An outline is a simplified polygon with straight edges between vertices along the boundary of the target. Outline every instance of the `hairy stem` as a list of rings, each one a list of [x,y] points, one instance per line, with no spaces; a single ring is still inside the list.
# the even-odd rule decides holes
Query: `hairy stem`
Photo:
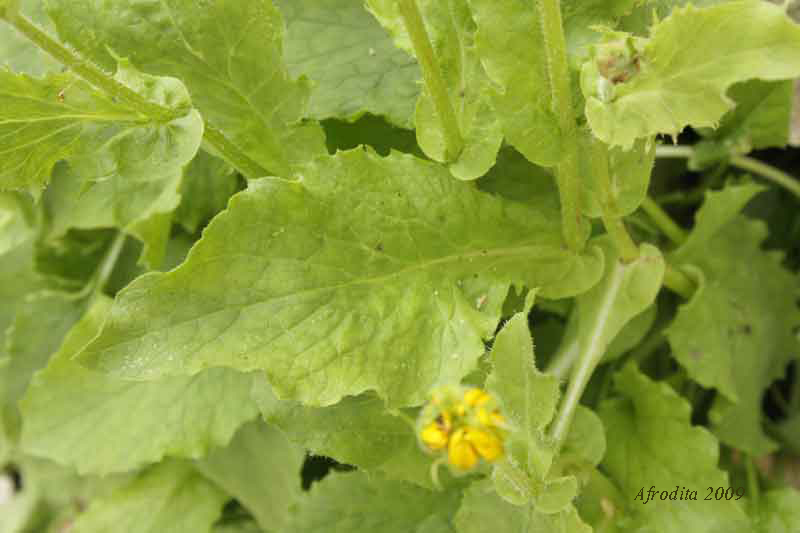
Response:
[[[580,187],[578,135],[572,98],[571,84],[562,19],[559,0],[538,0],[544,37],[553,108],[558,118],[562,143],[562,154],[557,169],[557,179],[561,202],[565,240],[569,248],[574,251],[580,251],[584,245],[581,235]]]
[[[672,219],[661,207],[661,206],[649,197],[645,197],[641,207],[651,220],[674,244],[679,245],[683,244],[687,238],[687,232],[675,223]]]
[[[174,109],[162,106],[146,99],[96,66],[53,39],[25,17],[13,10],[0,11],[0,17],[40,48],[86,81],[127,105],[151,121],[164,123],[183,116],[187,113],[187,109]],[[212,149],[216,151],[244,175],[250,179],[270,175],[268,171],[251,159],[223,136],[219,131],[207,126],[204,132],[204,139]]]
[[[445,138],[446,150],[446,158],[448,162],[455,160],[463,149],[463,140],[460,129],[449,94],[420,12],[415,0],[399,0],[398,5],[406,29],[409,35],[417,58],[422,70],[425,86],[431,97],[438,116],[441,122]]]
[[[745,156],[733,156],[730,160],[730,164],[741,169],[750,171],[785,188],[800,199],[800,181],[789,174],[751,157]],[[693,151],[692,147],[686,146],[658,146],[656,152],[657,157],[664,158],[674,158],[687,159],[691,158]]]

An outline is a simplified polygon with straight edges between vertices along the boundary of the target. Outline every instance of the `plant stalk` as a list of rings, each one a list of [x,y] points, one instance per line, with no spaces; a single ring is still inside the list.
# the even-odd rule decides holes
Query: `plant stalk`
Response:
[[[663,281],[663,285],[677,294],[688,300],[691,298],[697,288],[694,282],[682,272],[667,263]]]
[[[800,182],[789,174],[749,156],[740,156],[733,156],[730,160],[730,164],[741,169],[750,171],[785,188],[800,199]],[[689,159],[693,155],[693,151],[692,147],[686,146],[658,146],[656,150],[657,157],[664,158],[670,158]]]
[[[40,48],[86,81],[135,110],[150,121],[165,123],[183,116],[187,113],[187,109],[174,109],[162,106],[146,99],[96,66],[53,39],[24,16],[11,9],[4,11],[0,10],[0,17]],[[267,176],[271,174],[225,138],[222,133],[215,129],[207,126],[204,131],[204,140],[248,179]]]
[[[750,502],[753,508],[758,508],[760,496],[760,490],[758,478],[758,475],[754,461],[751,455],[747,454],[744,458],[744,466],[745,466]]]
[[[421,14],[415,0],[399,0],[398,5],[401,16],[412,43],[417,58],[422,70],[425,86],[431,97],[443,129],[446,147],[446,162],[454,161],[460,154],[463,148],[463,140],[455,112],[438,62],[436,58]]]
[[[571,84],[564,32],[559,0],[537,0],[540,10],[550,84],[553,110],[558,118],[561,135],[562,147],[561,159],[557,167],[557,178],[562,210],[564,236],[568,247],[575,252],[581,251],[584,244],[581,234],[580,184],[578,134],[572,97]]]
[[[660,205],[648,196],[644,200],[641,206],[642,210],[646,213],[651,220],[673,243],[679,246],[685,242],[689,234],[676,223],[672,219],[663,209]]]

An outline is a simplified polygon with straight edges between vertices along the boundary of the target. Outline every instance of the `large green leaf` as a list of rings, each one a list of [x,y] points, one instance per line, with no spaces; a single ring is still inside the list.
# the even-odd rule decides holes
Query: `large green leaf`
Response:
[[[78,516],[70,531],[76,533],[106,533],[112,531],[120,533],[196,533],[208,531],[220,514],[227,495],[185,463],[167,462],[154,467],[129,483],[119,488],[106,497],[93,501],[85,512]]]
[[[31,198],[24,193],[12,192],[0,192],[0,257],[14,248],[34,239],[36,232],[36,212]]]
[[[313,485],[307,497],[298,504],[292,521],[285,531],[289,533],[349,533],[357,531],[368,531],[374,533],[453,533],[451,522],[460,502],[460,492],[455,490],[434,492],[402,482],[384,480],[379,476],[368,476],[362,472],[346,473],[332,473],[320,482]]]
[[[305,455],[304,451],[289,442],[281,431],[258,420],[243,426],[227,447],[214,450],[204,459],[196,464],[198,469],[233,496],[255,516],[262,527],[268,531],[283,531],[289,517],[289,510],[301,497],[301,469]]]
[[[25,451],[74,466],[81,472],[102,474],[130,470],[161,459],[165,456],[202,457],[212,447],[226,444],[240,425],[257,414],[250,397],[251,376],[224,369],[212,369],[191,377],[179,377],[144,383],[120,380],[82,367],[72,360],[72,356],[96,336],[107,316],[111,301],[101,297],[69,333],[60,349],[46,368],[35,376],[22,402],[23,424],[21,442]],[[51,311],[36,319],[40,325],[42,316],[53,316]]]
[[[366,472],[380,472],[388,479],[406,481],[431,488],[430,467],[432,459],[423,453],[417,439],[414,426],[407,420],[388,411],[383,401],[372,393],[353,397],[347,397],[335,405],[318,408],[303,406],[294,401],[277,401],[268,386],[256,389],[255,395],[265,419],[269,422],[281,428],[292,441],[307,448],[314,454],[331,457],[342,463],[353,465]]]
[[[227,138],[267,171],[288,177],[293,164],[305,161],[324,150],[323,136],[317,124],[297,124],[304,115],[309,93],[309,82],[291,80],[283,63],[283,22],[279,13],[269,0],[253,0],[245,2],[197,2],[193,0],[50,0],[47,9],[54,21],[61,39],[108,69],[114,64],[110,50],[127,57],[139,68],[149,73],[180,78],[185,83],[196,106],[210,125],[220,130]]]
[[[419,5],[435,56],[452,104],[464,143],[463,149],[460,154],[448,154],[443,125],[428,89],[424,87],[416,108],[415,121],[418,143],[427,156],[437,161],[447,162],[453,175],[460,179],[471,180],[482,176],[494,165],[503,137],[501,126],[494,111],[491,96],[490,81],[485,72],[476,49],[476,27],[466,0],[423,0]],[[413,53],[397,4],[392,0],[367,0],[368,6],[385,27],[393,32],[400,46]]]
[[[553,514],[545,514],[538,512],[531,506],[515,506],[501,499],[488,483],[475,483],[465,491],[462,503],[455,517],[455,525],[458,533],[482,533],[489,531],[500,533],[591,533],[593,529],[582,521],[575,509],[570,505],[567,510]]]
[[[12,71],[38,77],[51,72],[56,72],[61,66],[58,62],[14,29],[11,25],[0,22],[0,68],[6,67]],[[15,0],[18,10],[41,25],[46,25],[47,21],[44,11],[44,2],[37,0]]]
[[[761,496],[755,519],[756,529],[759,533],[790,533],[795,530],[800,522],[800,492],[791,488],[770,490]]]
[[[295,76],[306,74],[314,83],[308,115],[318,119],[333,118],[352,119],[366,112],[383,116],[392,123],[404,127],[412,126],[414,109],[419,93],[420,71],[414,59],[394,46],[391,38],[364,7],[364,0],[276,0],[286,22],[285,59],[290,73]]]
[[[143,276],[120,293],[104,332],[79,356],[84,364],[130,378],[151,379],[164,375],[193,374],[210,366],[228,366],[243,370],[265,369],[278,395],[324,406],[372,388],[394,405],[420,404],[432,385],[456,382],[469,373],[484,350],[483,340],[493,334],[509,284],[542,288],[543,294],[566,296],[584,291],[598,280],[602,262],[593,248],[583,257],[567,251],[563,245],[557,212],[499,199],[451,178],[443,167],[396,153],[385,159],[365,150],[358,149],[319,159],[302,170],[302,182],[262,179],[232,199],[228,210],[215,218],[181,267],[165,274]]]
[[[729,487],[728,475],[718,468],[719,443],[705,428],[690,426],[691,406],[666,384],[654,382],[642,374],[632,365],[627,365],[614,377],[615,389],[619,396],[601,402],[599,414],[607,430],[608,447],[602,465],[620,489],[623,497],[629,504],[621,525],[623,531],[656,531],[667,533],[691,531],[697,533],[726,531],[741,532],[748,531],[746,516],[738,501],[701,501],[708,487]],[[683,499],[659,499],[646,502],[648,489],[671,492],[677,487],[687,497]],[[696,501],[690,499],[686,490],[695,492]]]
[[[687,263],[700,267],[699,287],[692,299],[680,308],[667,333],[675,357],[687,370],[691,377],[706,387],[718,389],[720,393],[711,412],[715,432],[722,441],[758,456],[775,449],[775,445],[764,433],[761,427],[763,391],[773,380],[783,376],[787,364],[800,353],[800,346],[793,332],[799,321],[796,300],[798,285],[797,278],[781,266],[780,257],[762,250],[761,245],[768,233],[763,222],[750,220],[735,213],[760,189],[754,186],[740,186],[709,194],[703,207],[698,214],[695,229],[685,244],[672,255],[676,264]]]
[[[773,80],[792,78],[800,75],[800,26],[791,21],[781,7],[758,0],[739,0],[701,9],[690,5],[673,10],[671,15],[653,27],[649,39],[636,40],[630,65],[635,71],[627,81],[613,81],[602,77],[595,61],[585,63],[583,75],[587,118],[595,135],[608,144],[629,148],[636,139],[659,133],[676,134],[688,125],[696,127],[714,127],[733,102],[724,94],[732,84],[754,78]]]

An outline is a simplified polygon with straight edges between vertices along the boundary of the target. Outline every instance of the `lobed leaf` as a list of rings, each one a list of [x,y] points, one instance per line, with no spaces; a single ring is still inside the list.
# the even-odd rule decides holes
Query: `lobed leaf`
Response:
[[[793,22],[780,6],[756,0],[739,0],[699,9],[690,4],[674,10],[667,18],[653,26],[649,38],[636,42],[636,60],[639,70],[626,81],[616,83],[602,78],[594,61],[584,64],[583,71],[587,118],[594,134],[608,144],[630,149],[636,139],[659,133],[678,134],[687,124],[696,127],[715,127],[721,118],[734,105],[725,93],[732,84],[750,79],[779,80],[800,76],[800,26]],[[598,90],[598,83],[610,88],[607,95]]]

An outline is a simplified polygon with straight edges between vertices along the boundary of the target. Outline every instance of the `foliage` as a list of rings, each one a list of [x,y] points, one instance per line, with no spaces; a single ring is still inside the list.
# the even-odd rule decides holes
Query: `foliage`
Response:
[[[788,532],[800,529],[800,493],[778,472],[756,465],[792,463],[800,459],[800,247],[800,187],[798,151],[787,148],[799,106],[792,86],[800,75],[800,27],[783,6],[758,0],[47,0],[0,0],[0,532],[392,532]],[[334,465],[327,474],[310,471],[321,455]],[[666,157],[686,158],[686,164],[663,164]]]

